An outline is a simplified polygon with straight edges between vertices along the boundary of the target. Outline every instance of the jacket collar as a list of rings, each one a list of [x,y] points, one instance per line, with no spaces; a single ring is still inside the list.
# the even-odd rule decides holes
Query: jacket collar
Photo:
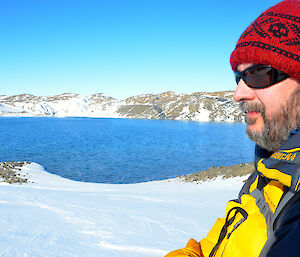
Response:
[[[288,150],[295,149],[299,148],[300,151],[300,129],[299,127],[294,130],[291,133],[288,139],[285,143],[283,143],[279,150],[276,152],[284,151]],[[255,147],[255,165],[260,159],[264,158],[268,158],[275,153],[273,152],[271,152],[263,148],[256,144]]]
[[[256,170],[264,176],[270,179],[278,180],[285,185],[296,191],[300,189],[300,132],[299,128],[293,131],[287,141],[281,146],[279,150],[273,153],[266,150],[257,145],[256,144],[255,151],[255,166]]]

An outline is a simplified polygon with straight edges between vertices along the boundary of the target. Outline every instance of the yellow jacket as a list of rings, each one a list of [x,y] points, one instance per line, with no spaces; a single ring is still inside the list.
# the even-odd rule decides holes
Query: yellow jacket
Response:
[[[239,198],[228,202],[226,207],[225,218],[219,218],[205,238],[198,242],[193,239],[189,241],[186,247],[172,252],[166,255],[166,257],[184,257],[188,256],[193,257],[260,257],[264,247],[270,247],[270,244],[266,244],[269,237],[274,238],[274,224],[278,217],[278,215],[299,189],[300,179],[300,171],[299,167],[300,161],[300,147],[288,147],[292,144],[287,143],[277,152],[266,158],[260,158],[262,149],[256,146],[256,171],[251,174],[240,192]],[[296,137],[296,142],[300,143],[300,132]],[[297,234],[300,240],[300,231]],[[268,252],[265,248],[263,252]],[[277,255],[281,257],[286,255]]]

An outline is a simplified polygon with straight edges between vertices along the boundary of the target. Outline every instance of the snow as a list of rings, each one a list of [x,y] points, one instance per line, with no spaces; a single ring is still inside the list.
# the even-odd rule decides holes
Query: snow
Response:
[[[181,112],[179,116],[175,118],[177,119],[175,120],[186,120],[190,115],[191,120],[196,121],[206,122],[210,121],[210,117],[209,117],[211,113],[210,111],[204,108],[203,107],[203,103],[202,103],[198,111],[193,113],[191,116],[189,106],[187,106],[183,107]]]
[[[236,198],[245,178],[234,178],[225,180],[221,178],[198,184],[181,182],[177,179],[134,184],[101,184],[71,181],[45,171],[43,167],[35,163],[24,165],[20,173],[30,179],[31,183],[19,185],[15,184],[0,183],[0,206],[1,210],[0,229],[0,256],[56,256],[108,256],[131,257],[162,256],[172,250],[184,247],[189,238],[192,237],[198,240],[205,236],[217,217],[222,216],[225,210],[225,205],[228,200]]]
[[[196,113],[195,112],[194,120],[199,121],[210,121],[210,116],[211,112],[209,110],[202,108]]]
[[[14,113],[12,114],[17,115],[19,112],[20,114],[22,110],[19,109],[8,105],[6,104],[0,104],[0,115],[2,115],[2,113]]]

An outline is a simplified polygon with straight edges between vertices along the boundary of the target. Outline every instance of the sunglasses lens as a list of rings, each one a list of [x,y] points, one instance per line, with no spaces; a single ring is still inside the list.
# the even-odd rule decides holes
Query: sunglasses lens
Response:
[[[263,67],[253,67],[253,69],[249,69],[245,71],[244,78],[246,83],[249,87],[256,88],[261,88],[266,87],[271,84],[272,84],[274,76],[274,73],[272,67],[267,67],[261,66]]]
[[[238,84],[241,78],[241,76],[237,74],[235,74],[235,79],[237,84]]]

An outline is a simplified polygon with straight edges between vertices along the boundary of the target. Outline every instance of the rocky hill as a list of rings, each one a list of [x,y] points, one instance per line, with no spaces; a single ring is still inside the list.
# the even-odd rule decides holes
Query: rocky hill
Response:
[[[233,91],[216,92],[214,93],[201,92],[190,94],[178,94],[171,91],[159,94],[147,94],[130,97],[124,100],[118,100],[100,93],[88,96],[78,95],[80,94],[65,93],[60,95],[50,96],[36,96],[29,94],[13,95],[15,96],[0,95],[0,116],[37,116],[70,117],[114,117],[123,118],[156,119],[188,120],[197,121],[219,121],[238,122],[242,121],[242,114],[238,107],[238,105],[233,99]]]

